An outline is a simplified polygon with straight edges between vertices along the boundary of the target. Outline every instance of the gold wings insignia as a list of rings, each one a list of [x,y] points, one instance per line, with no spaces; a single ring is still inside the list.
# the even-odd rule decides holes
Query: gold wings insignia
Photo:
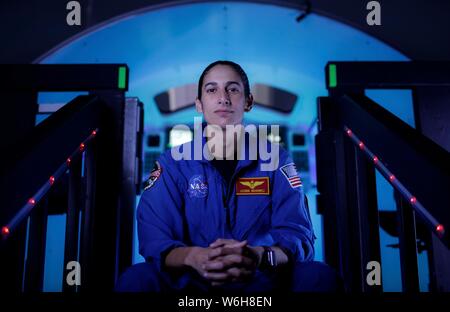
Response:
[[[264,183],[264,181],[240,181],[241,184],[250,188],[251,189],[253,189],[260,185]]]

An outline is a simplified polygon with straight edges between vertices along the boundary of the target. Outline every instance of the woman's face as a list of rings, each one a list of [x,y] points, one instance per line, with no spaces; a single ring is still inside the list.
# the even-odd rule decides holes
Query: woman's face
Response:
[[[196,100],[196,108],[198,112],[203,113],[207,123],[213,125],[217,125],[223,128],[227,125],[234,125],[241,124],[244,111],[250,111],[253,99],[251,93],[248,99],[245,98],[244,87],[243,83],[239,75],[232,67],[225,65],[216,65],[208,71],[204,78],[202,88],[202,98]]]

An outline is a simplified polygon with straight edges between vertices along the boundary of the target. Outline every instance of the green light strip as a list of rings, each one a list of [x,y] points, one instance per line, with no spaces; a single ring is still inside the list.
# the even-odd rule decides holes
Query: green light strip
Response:
[[[337,86],[337,78],[336,65],[334,64],[330,64],[329,67],[329,87],[332,88],[333,88]]]
[[[118,88],[121,89],[125,89],[126,87],[126,67],[122,67],[124,66],[120,67],[119,66],[118,79]]]

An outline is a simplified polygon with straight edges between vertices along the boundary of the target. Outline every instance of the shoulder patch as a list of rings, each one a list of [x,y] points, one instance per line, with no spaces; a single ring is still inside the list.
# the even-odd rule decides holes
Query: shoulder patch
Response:
[[[161,175],[162,173],[162,168],[159,163],[158,161],[155,161],[154,167],[151,172],[149,177],[145,183],[144,186],[144,190],[146,190],[152,187]]]
[[[289,163],[279,168],[279,169],[285,177],[289,183],[292,188],[297,188],[301,186],[302,186],[302,182],[299,176],[296,167],[297,166],[293,163]]]

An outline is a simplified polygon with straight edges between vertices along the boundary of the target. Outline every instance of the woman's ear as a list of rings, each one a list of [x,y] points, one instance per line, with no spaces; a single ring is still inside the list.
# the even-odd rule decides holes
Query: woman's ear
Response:
[[[253,94],[252,96],[251,92],[246,100],[245,107],[244,105],[244,110],[245,112],[249,112],[252,108],[254,103]]]
[[[203,113],[202,105],[201,101],[197,98],[196,97],[195,104],[195,105],[197,112],[202,113]]]

